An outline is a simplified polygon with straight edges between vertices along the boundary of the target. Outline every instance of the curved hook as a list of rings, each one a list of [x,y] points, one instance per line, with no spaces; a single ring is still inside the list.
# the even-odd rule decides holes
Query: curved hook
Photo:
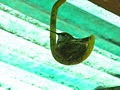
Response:
[[[65,43],[63,41],[62,43],[58,45],[58,43],[56,44],[56,21],[58,9],[66,0],[58,0],[54,5],[51,12],[50,25],[50,32],[51,30],[50,35],[50,43],[51,51],[53,56],[56,60],[57,61],[63,64],[68,65],[74,65],[79,63],[85,60],[90,54],[91,53],[94,46],[95,41],[95,37],[96,36],[92,35],[86,38],[81,39],[77,39],[71,40],[67,42],[67,39]],[[72,48],[75,49],[76,49],[77,53],[78,51],[77,55],[79,56],[76,57],[78,57],[76,60],[75,54],[75,52],[73,56],[71,55],[71,51],[69,51],[69,48],[66,56],[64,55],[66,54],[62,55],[61,54],[62,50],[60,49],[63,49],[67,51],[68,50],[63,47],[67,46],[71,47],[69,44],[71,44],[72,42]],[[76,44],[78,47],[76,48],[73,48]],[[68,55],[69,55],[69,58],[64,58]],[[79,55],[80,53],[82,55]],[[79,50],[77,49],[78,48],[79,48]],[[54,31],[55,33],[53,33]],[[76,43],[77,41],[77,44]],[[60,46],[62,47],[59,47]],[[80,50],[82,51],[79,51]],[[73,52],[72,53],[73,55]]]

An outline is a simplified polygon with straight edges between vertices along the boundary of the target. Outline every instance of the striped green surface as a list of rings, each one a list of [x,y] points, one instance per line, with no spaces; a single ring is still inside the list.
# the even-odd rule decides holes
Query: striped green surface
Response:
[[[113,42],[109,41],[103,37],[101,37],[101,35],[105,35],[108,39],[112,34],[112,41],[113,39],[115,42],[119,42],[118,36],[120,32],[118,26],[114,25],[111,24],[101,19],[90,14],[83,10],[79,9],[79,8],[74,6],[67,2],[63,8],[63,11],[67,10],[68,7],[74,9],[70,11],[74,11],[77,13],[77,11],[82,11],[80,15],[75,13],[75,18],[68,17],[70,12],[63,13],[59,13],[59,19],[58,28],[59,28],[73,34],[73,36],[78,37],[84,37],[90,34],[95,34],[97,38],[96,40],[96,44],[94,50],[89,58],[84,62],[78,65],[72,66],[68,66],[62,65],[55,61],[52,56],[49,49],[49,32],[45,30],[49,28],[50,27],[44,23],[49,23],[49,14],[50,10],[49,5],[53,5],[52,3],[48,4],[48,7],[44,7],[40,9],[38,9],[39,5],[33,6],[36,4],[39,4],[44,5],[46,0],[41,0],[41,3],[36,3],[35,0],[30,2],[16,1],[12,2],[12,0],[6,0],[2,1],[0,0],[0,2],[1,2],[13,8],[17,10],[14,10],[2,4],[0,4],[0,55],[0,61],[1,61],[19,68],[37,75],[40,77],[42,77],[55,82],[61,85],[63,85],[71,88],[77,90],[92,90],[98,86],[119,86],[120,84],[120,56],[119,54],[120,50],[119,44],[111,43]],[[94,29],[98,26],[100,27],[98,23],[93,23],[96,19],[101,22],[104,26],[104,30]],[[80,30],[79,28],[75,25],[79,23],[80,26],[82,23],[88,24],[89,22],[89,29],[87,25],[86,27],[82,26]],[[80,16],[81,14],[85,14],[79,19],[84,19],[80,22],[76,21],[77,15]],[[94,21],[91,23],[84,18],[88,16],[92,16],[90,18]],[[107,32],[110,28],[109,27],[113,28],[114,30],[111,29],[111,32]],[[30,12],[34,10],[34,14]],[[116,35],[114,39],[113,35],[114,37],[113,33]],[[74,24],[73,25],[74,19],[76,19]],[[93,28],[92,24],[95,24]],[[118,41],[114,40],[117,38]],[[49,90],[49,87],[45,87],[48,89]],[[60,26],[63,24],[65,26]],[[31,5],[30,3],[35,4]],[[106,33],[109,34],[109,35],[106,35]],[[53,2],[49,0],[49,1],[53,3]],[[37,20],[33,19],[36,18]],[[8,2],[11,1],[10,3]],[[20,7],[17,6],[19,5]],[[47,89],[42,89],[45,90]]]

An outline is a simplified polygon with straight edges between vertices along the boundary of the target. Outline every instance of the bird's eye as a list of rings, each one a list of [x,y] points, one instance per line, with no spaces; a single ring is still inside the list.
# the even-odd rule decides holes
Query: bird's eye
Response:
[[[67,36],[67,34],[64,35]]]

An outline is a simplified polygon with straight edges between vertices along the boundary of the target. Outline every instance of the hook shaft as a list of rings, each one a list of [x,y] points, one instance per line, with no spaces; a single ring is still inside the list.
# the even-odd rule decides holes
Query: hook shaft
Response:
[[[54,49],[56,45],[56,23],[57,14],[59,7],[67,0],[58,0],[54,5],[51,12],[50,23],[50,32],[51,30],[50,35],[50,45],[52,54],[55,59],[56,59],[56,57],[54,53],[55,53],[54,50]],[[55,33],[53,33],[54,31]]]

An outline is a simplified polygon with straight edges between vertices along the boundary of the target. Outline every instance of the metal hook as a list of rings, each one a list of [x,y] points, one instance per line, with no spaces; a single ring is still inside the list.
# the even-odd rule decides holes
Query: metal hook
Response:
[[[53,56],[56,60],[57,61],[62,64],[67,65],[73,65],[78,64],[83,61],[89,56],[93,49],[95,41],[95,37],[96,36],[92,35],[86,38],[80,39],[73,38],[70,34],[66,33],[61,33],[61,34],[56,33],[56,21],[58,9],[66,0],[58,0],[53,6],[51,13],[50,24],[50,43],[51,51]],[[56,34],[58,34],[58,40],[56,44],[56,41]]]

